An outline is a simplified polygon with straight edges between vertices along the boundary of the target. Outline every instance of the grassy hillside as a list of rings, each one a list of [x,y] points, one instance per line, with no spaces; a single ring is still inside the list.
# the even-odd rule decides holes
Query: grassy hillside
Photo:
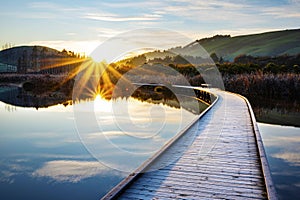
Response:
[[[222,57],[226,60],[232,61],[235,57],[239,55],[244,54],[255,56],[273,56],[285,54],[296,54],[300,53],[300,29],[295,30],[289,30],[270,32],[258,34],[249,35],[232,37],[215,37],[197,40],[209,53],[217,53],[218,57]],[[189,46],[185,48],[190,48]]]

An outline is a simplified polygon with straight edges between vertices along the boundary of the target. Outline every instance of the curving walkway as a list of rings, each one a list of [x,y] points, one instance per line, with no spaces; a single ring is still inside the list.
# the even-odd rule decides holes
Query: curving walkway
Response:
[[[255,133],[255,126],[252,121],[251,116],[251,112],[244,98],[231,93],[220,91],[216,91],[219,97],[218,102],[179,139],[148,167],[145,173],[141,174],[123,188],[123,190],[116,193],[116,190],[104,197],[108,199],[117,194],[119,199],[268,199],[276,199],[276,195],[267,189],[268,181],[272,182],[264,173],[269,173],[268,169],[262,166],[268,163],[262,162],[263,156],[258,146],[257,137]]]

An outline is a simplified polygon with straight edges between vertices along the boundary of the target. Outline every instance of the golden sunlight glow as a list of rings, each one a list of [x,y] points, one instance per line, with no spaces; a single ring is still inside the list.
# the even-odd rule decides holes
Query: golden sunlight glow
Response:
[[[94,111],[97,112],[111,112],[112,110],[112,102],[110,101],[108,101],[100,97],[102,96],[98,95],[97,95],[94,100]]]
[[[75,95],[76,97],[82,95],[88,98],[95,98],[98,94],[104,99],[108,100],[112,98],[113,91],[115,86],[111,79],[112,78],[119,79],[122,75],[111,65],[104,62],[96,62],[92,59],[89,59],[83,62],[79,70],[79,76],[77,76],[76,80],[78,84],[76,84]]]
[[[152,52],[158,49],[152,48],[141,48],[139,49],[135,49],[131,51],[126,52],[119,56],[120,57],[115,58],[114,62],[118,62],[123,60],[130,59],[134,57],[142,55],[149,52]]]

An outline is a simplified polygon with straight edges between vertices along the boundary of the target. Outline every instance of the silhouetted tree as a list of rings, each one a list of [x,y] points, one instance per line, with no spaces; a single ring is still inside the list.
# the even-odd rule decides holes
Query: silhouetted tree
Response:
[[[46,47],[43,47],[40,54],[40,65],[41,69],[45,69],[46,65],[47,65],[47,53],[48,51]]]
[[[2,46],[2,50],[8,49],[13,47],[15,46],[11,43],[6,43]]]
[[[34,46],[32,50],[31,59],[31,64],[34,71],[37,72],[39,71],[38,60],[38,50],[37,46]]]
[[[27,54],[27,50],[24,50],[21,57],[20,56],[18,60],[17,71],[19,73],[25,73],[27,72],[28,62]]]

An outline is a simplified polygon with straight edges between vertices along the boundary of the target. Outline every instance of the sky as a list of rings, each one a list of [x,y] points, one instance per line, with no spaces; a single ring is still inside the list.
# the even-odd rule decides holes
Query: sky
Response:
[[[300,0],[208,0],[138,0],[134,1],[114,0],[81,1],[79,0],[64,0],[42,1],[12,0],[1,2],[0,23],[0,48],[7,43],[11,43],[17,46],[22,45],[44,45],[61,50],[64,48],[80,53],[84,52],[89,54],[100,44],[104,41],[121,33],[135,29],[146,28],[160,28],[175,31],[188,37],[192,40],[208,37],[218,34],[229,34],[233,36],[277,30],[300,28]]]

